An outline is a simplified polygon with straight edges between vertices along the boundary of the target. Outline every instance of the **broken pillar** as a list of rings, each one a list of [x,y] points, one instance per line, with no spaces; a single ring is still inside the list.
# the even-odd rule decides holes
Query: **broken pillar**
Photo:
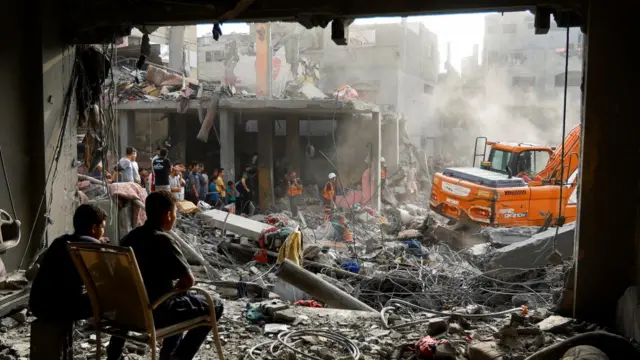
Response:
[[[233,113],[227,109],[220,109],[219,115],[220,125],[220,166],[224,169],[225,173],[224,179],[225,184],[229,181],[235,181],[236,177],[235,170],[235,118]]]
[[[383,130],[384,145],[383,152],[388,168],[389,176],[398,170],[400,149],[399,144],[400,135],[399,134],[399,120],[396,116],[388,118]]]
[[[261,211],[265,211],[271,207],[274,201],[273,192],[273,148],[275,133],[274,121],[268,117],[264,117],[258,120],[258,175],[258,197],[259,207]]]
[[[559,228],[552,228],[534,235],[529,238],[495,250],[487,264],[486,270],[492,270],[491,276],[501,278],[509,278],[531,269],[541,268],[547,265],[550,257],[555,251],[559,252],[563,260],[568,260],[573,257],[575,230],[575,223],[571,223]]]
[[[287,259],[285,259],[276,272],[276,275],[283,280],[328,305],[340,309],[367,311],[377,312],[367,305],[319,277],[299,266]]]
[[[300,165],[301,152],[300,141],[300,120],[297,114],[289,114],[286,119],[286,146],[287,162],[289,166],[288,171],[295,170],[297,173],[299,177],[301,172]]]
[[[169,158],[173,164],[181,163],[186,165],[187,130],[187,126],[188,118],[187,114],[174,113],[169,115],[169,135],[171,138],[170,142],[171,146],[169,149]]]
[[[371,166],[370,180],[371,188],[373,189],[373,193],[372,197],[369,201],[370,206],[376,210],[380,210],[381,200],[381,192],[382,188],[381,183],[381,168],[380,164],[381,152],[381,121],[379,112],[372,113],[372,118],[373,136],[371,142],[370,166]]]
[[[616,302],[629,286],[640,282],[640,250],[640,215],[637,197],[640,181],[640,169],[635,166],[629,167],[629,163],[634,161],[640,149],[635,131],[626,131],[635,127],[637,120],[637,101],[636,72],[630,77],[629,69],[637,68],[637,57],[631,52],[621,52],[620,49],[627,45],[628,39],[619,35],[634,31],[633,12],[620,10],[603,0],[590,1],[587,32],[584,36],[586,53],[584,87],[584,113],[582,136],[580,174],[581,178],[577,225],[576,279],[574,317],[608,326],[613,324],[615,317]],[[617,54],[610,57],[604,54]],[[618,177],[622,170],[624,175]]]
[[[120,111],[118,119],[119,123],[119,147],[120,153],[123,157],[126,151],[126,147],[131,146],[131,144],[135,139],[135,112],[131,110],[126,111]]]
[[[270,227],[268,224],[246,218],[242,216],[231,214],[227,212],[218,210],[209,210],[197,214],[196,217],[204,223],[210,226],[230,232],[254,240],[258,240],[263,231]]]

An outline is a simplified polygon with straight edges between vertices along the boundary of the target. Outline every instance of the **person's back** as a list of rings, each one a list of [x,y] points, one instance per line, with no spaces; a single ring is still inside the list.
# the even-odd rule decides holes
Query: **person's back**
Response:
[[[210,314],[207,300],[204,296],[187,290],[195,284],[195,280],[187,262],[178,245],[166,232],[172,229],[176,219],[176,200],[170,192],[161,190],[150,194],[146,200],[147,221],[144,225],[133,230],[122,239],[121,245],[133,249],[150,302],[154,302],[163,295],[175,290],[184,290],[178,294],[170,297],[153,310],[154,324],[158,329]],[[178,334],[164,338],[159,359],[170,359],[191,360],[210,332],[210,326],[201,326],[188,331],[186,335]],[[107,350],[107,360],[120,360],[126,340],[117,337],[112,337]],[[215,308],[215,316],[219,319],[222,314],[223,308],[221,303],[216,303]]]
[[[171,191],[169,179],[170,173],[172,167],[170,161],[166,157],[168,153],[167,149],[162,148],[159,153],[160,156],[152,161],[152,166],[154,174],[154,180],[155,190],[158,191],[163,190],[167,191]]]
[[[136,228],[127,234],[121,241],[120,245],[124,247],[130,247],[133,249],[150,301],[153,302],[161,296],[173,290],[173,280],[178,279],[184,272],[188,272],[189,267],[187,263],[181,260],[185,258],[175,241],[163,232],[145,223],[145,225]]]
[[[39,267],[31,288],[29,303],[29,307],[36,317],[45,321],[54,321],[77,320],[91,317],[91,307],[89,299],[83,292],[83,283],[75,267],[67,248],[68,242],[99,243],[104,233],[105,222],[107,217],[105,212],[94,205],[85,204],[77,208],[73,220],[75,233],[61,236],[54,240],[44,254],[38,261]]]

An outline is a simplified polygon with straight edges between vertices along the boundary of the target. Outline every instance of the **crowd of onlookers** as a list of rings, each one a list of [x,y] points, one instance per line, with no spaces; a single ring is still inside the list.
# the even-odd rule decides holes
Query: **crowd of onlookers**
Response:
[[[172,164],[168,157],[168,149],[158,147],[156,155],[151,159],[151,167],[147,169],[139,167],[137,161],[137,150],[133,147],[127,147],[124,156],[118,161],[112,172],[104,171],[100,163],[95,170],[87,175],[100,179],[105,178],[109,183],[116,182],[134,182],[139,184],[150,193],[163,190],[168,191],[174,196],[177,201],[190,201],[197,205],[201,201],[206,203],[216,208],[221,208],[230,204],[240,203],[240,209],[244,209],[249,198],[252,174],[252,167],[248,165],[237,184],[232,181],[225,182],[225,170],[221,168],[213,169],[212,173],[207,173],[203,163],[194,162],[187,166],[181,163]]]

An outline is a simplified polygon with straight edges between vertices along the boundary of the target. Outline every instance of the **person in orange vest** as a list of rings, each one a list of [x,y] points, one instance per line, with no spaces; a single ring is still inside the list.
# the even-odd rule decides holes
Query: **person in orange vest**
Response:
[[[336,195],[335,190],[336,174],[331,172],[328,176],[329,180],[325,184],[323,193],[322,197],[323,197],[324,210],[325,214],[325,220],[327,220],[329,215],[335,207],[335,201]]]
[[[287,195],[289,199],[290,207],[293,217],[298,217],[298,200],[302,192],[302,186],[300,180],[297,176],[295,171],[290,171],[287,175],[287,180],[288,184]]]

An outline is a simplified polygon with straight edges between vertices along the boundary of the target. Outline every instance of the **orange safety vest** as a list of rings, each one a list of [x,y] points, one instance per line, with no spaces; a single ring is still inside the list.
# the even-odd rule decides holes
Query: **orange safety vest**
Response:
[[[334,200],[335,196],[335,189],[330,179],[325,185],[323,195],[323,197],[327,199],[328,200]]]
[[[301,185],[299,185],[294,181],[289,181],[288,194],[288,195],[293,196],[297,195],[301,195],[302,193]]]
[[[381,171],[381,179],[383,180],[387,178],[387,173],[386,169],[382,168]]]

